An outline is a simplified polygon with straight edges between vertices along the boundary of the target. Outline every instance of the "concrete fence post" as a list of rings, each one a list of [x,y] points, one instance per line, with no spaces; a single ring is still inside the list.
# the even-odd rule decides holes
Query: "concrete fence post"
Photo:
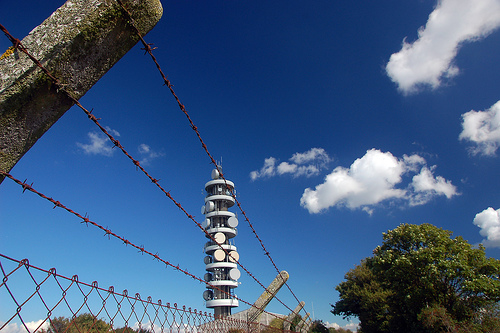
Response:
[[[305,317],[303,318],[302,319],[297,325],[295,329],[295,332],[301,332],[302,327],[304,326],[306,322],[310,315],[310,313],[307,313]]]
[[[79,99],[124,55],[138,42],[139,38],[130,25],[122,9],[116,0],[68,0],[48,18],[25,37],[21,42],[35,58],[57,78],[74,98]],[[36,142],[73,104],[70,98],[58,91],[46,74],[26,55],[13,47],[9,47],[0,57],[0,169],[8,173],[19,160]],[[144,35],[154,27],[164,12],[159,0],[122,0],[124,5],[131,14],[139,31]]]
[[[312,324],[312,320],[310,317],[307,322],[306,322],[301,330],[301,333],[307,333],[309,330]]]
[[[257,322],[260,316],[266,307],[275,296],[282,286],[285,284],[289,277],[289,274],[285,271],[281,271],[272,282],[269,286],[266,291],[264,291],[254,304],[255,307],[250,308],[248,314],[248,320],[251,322]]]
[[[296,317],[297,317],[302,309],[305,305],[305,301],[301,301],[297,306],[292,313],[290,313],[284,322],[284,329],[285,331],[289,331],[291,326],[291,324],[295,318]]]

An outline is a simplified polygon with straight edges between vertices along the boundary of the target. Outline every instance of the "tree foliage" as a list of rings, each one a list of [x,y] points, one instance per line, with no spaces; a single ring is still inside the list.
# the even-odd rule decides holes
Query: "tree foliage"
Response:
[[[417,225],[403,224],[397,228],[383,234],[383,244],[374,250],[374,255],[365,259],[345,275],[345,280],[335,288],[339,293],[339,300],[333,306],[332,313],[346,317],[355,316],[359,318],[362,332],[441,332],[453,327],[452,332],[459,327],[476,324],[482,325],[486,322],[477,315],[500,300],[500,260],[486,258],[484,247],[474,248],[461,237],[451,238],[452,233],[428,224]]]
[[[314,322],[313,320],[311,327],[309,331],[309,333],[329,333],[329,331],[328,329],[321,320],[315,320]]]
[[[112,328],[112,326],[104,321],[88,313],[84,313],[71,319],[63,317],[55,317],[50,320],[50,326],[46,331],[42,329],[42,333],[104,333],[108,332],[123,333],[149,333],[149,331],[144,329],[138,329],[136,330],[129,327],[116,328]]]
[[[267,328],[264,329],[260,332],[264,333],[279,332],[283,331],[284,319],[280,318],[275,318],[273,319],[272,319]]]
[[[293,333],[294,332],[297,326],[302,320],[302,316],[299,314],[297,314],[293,319],[291,325],[290,324],[290,329]]]

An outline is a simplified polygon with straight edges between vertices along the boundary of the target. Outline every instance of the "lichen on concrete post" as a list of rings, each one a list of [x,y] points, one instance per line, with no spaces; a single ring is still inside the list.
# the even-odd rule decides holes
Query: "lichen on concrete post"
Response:
[[[291,324],[295,318],[296,317],[297,317],[302,309],[305,305],[305,301],[301,301],[293,311],[294,312],[290,313],[284,322],[284,330],[286,331],[290,330]]]
[[[307,313],[305,317],[303,317],[299,323],[297,325],[295,329],[295,332],[301,332],[302,327],[304,326],[310,315],[310,313]]]
[[[275,296],[280,289],[286,282],[288,280],[289,276],[288,272],[284,271],[281,271],[272,282],[269,286],[266,291],[263,292],[259,298],[255,302],[253,307],[249,309],[248,316],[248,321],[253,322],[258,322],[259,315],[261,315],[265,308]]]
[[[79,99],[124,55],[138,42],[139,38],[132,28],[119,4],[114,0],[68,0],[39,26],[34,29],[22,40],[22,44],[63,84],[65,88],[74,98]],[[62,92],[58,91],[49,78],[23,53],[11,47],[0,56],[0,169],[8,173],[19,160],[52,125],[73,105],[72,100]],[[154,27],[164,13],[160,0],[121,0],[131,14],[140,33],[144,35]]]
[[[309,330],[312,325],[312,320],[310,317],[307,322],[304,324],[302,330],[301,328],[301,333],[305,333],[309,332]]]

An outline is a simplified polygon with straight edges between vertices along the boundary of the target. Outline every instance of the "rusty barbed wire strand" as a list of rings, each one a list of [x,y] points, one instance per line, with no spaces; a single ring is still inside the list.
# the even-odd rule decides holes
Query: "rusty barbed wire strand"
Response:
[[[132,161],[134,165],[144,173],[189,219],[190,219],[213,241],[228,255],[251,277],[264,289],[269,292],[267,288],[247,269],[237,260],[232,257],[227,250],[222,247],[222,244],[216,242],[215,238],[206,231],[194,218],[194,217],[185,210],[180,203],[175,200],[168,190],[167,192],[158,182],[158,179],[153,178],[140,164],[140,162],[132,157],[119,141],[112,136],[105,127],[100,124],[98,119],[92,114],[92,110],[88,111],[59,81],[56,77],[51,74],[39,61],[28,52],[27,48],[23,46],[20,40],[12,36],[4,26],[0,24],[0,29],[9,39],[15,48],[19,50],[25,54],[52,80],[58,89],[60,91],[64,92],[72,101],[76,105],[82,109],[85,113],[111,141],[117,147]],[[293,310],[289,307],[276,296],[274,298],[288,309],[288,310],[293,312]],[[204,144],[204,146],[208,154],[208,150]],[[55,203],[56,207],[58,204],[56,201]],[[145,43],[142,38],[140,39]]]
[[[154,302],[150,295],[145,299],[141,298],[139,292],[133,297],[128,295],[126,288],[122,293],[115,292],[113,285],[106,289],[99,287],[98,282],[94,280],[91,284],[79,281],[77,274],[70,278],[57,273],[55,267],[48,270],[29,264],[29,259],[17,260],[0,253],[0,267],[3,277],[0,284],[0,288],[5,287],[16,305],[16,313],[0,326],[0,330],[4,329],[17,315],[27,332],[31,332],[21,314],[22,308],[36,293],[48,311],[46,317],[39,322],[36,328],[31,331],[35,332],[42,328],[47,321],[54,327],[51,317],[54,311],[64,300],[72,316],[68,326],[75,325],[77,331],[81,333],[89,333],[97,323],[98,318],[107,318],[100,316],[105,314],[109,320],[110,332],[115,332],[113,325],[117,317],[123,319],[126,327],[130,328],[129,322],[133,314],[140,328],[143,323],[151,325],[150,332],[154,332],[155,323],[159,324],[163,333],[166,321],[168,322],[168,312],[172,315],[173,319],[170,324],[170,329],[183,326],[187,328],[208,326],[208,332],[214,331],[218,327],[211,328],[212,320],[225,322],[230,327],[246,327],[257,324],[245,320],[227,317],[223,318],[216,317],[209,313],[185,307],[178,307],[176,302],[171,306],[169,302],[163,305],[161,300]],[[35,285],[35,291],[20,305],[7,285],[12,275],[24,267],[26,271]],[[61,299],[50,310],[40,291],[43,285],[48,282],[52,277],[62,293]],[[93,326],[82,332],[76,323],[77,316],[85,306],[93,318]],[[83,299],[81,306],[76,310],[72,309],[67,300],[68,290],[75,285]],[[95,292],[102,303],[98,311],[92,311],[88,298]],[[11,272],[6,272],[2,262],[2,258],[17,264]],[[114,300],[116,304],[116,314],[111,314],[107,307],[107,300]],[[122,304],[125,299],[130,305],[131,311],[128,317],[122,312]],[[47,274],[40,282],[36,282],[32,269]],[[60,280],[70,282],[65,289]],[[153,320],[148,310],[150,307],[154,312]],[[160,309],[163,313],[165,320],[161,322]],[[89,288],[88,293],[81,287]],[[258,324],[266,328],[270,328],[270,326]],[[55,329],[56,333],[64,332]],[[142,314],[139,319],[138,313]],[[139,303],[143,308],[138,307]]]
[[[226,180],[216,161],[209,151],[207,146],[203,140],[197,126],[195,125],[186,109],[173,89],[173,86],[161,69],[161,68],[156,58],[152,52],[157,47],[152,47],[153,43],[147,43],[138,29],[135,24],[135,21],[130,13],[121,0],[116,0],[126,14],[131,26],[139,38],[144,47],[145,52],[150,55],[151,59],[155,64],[165,84],[169,89],[181,110],[185,115],[189,122],[191,127],[196,134],[203,148],[214,165],[226,183]],[[232,190],[230,191],[235,200],[240,210],[255,236],[263,249],[265,254],[269,259],[277,272],[280,273],[280,271],[269,253],[260,237],[258,235],[256,231]],[[284,283],[295,299],[299,303],[301,303],[286,281]]]
[[[67,207],[59,201],[47,196],[33,188],[33,184],[29,184],[25,181],[23,182],[17,179],[10,174],[0,169],[0,174],[9,179],[22,186],[24,192],[27,190],[38,195],[40,197],[54,204],[54,208],[59,207],[83,220],[81,223],[90,224],[95,227],[96,227],[105,232],[105,235],[112,236],[122,241],[125,245],[129,245],[139,250],[142,254],[146,254],[163,263],[167,266],[169,266],[202,283],[209,286],[211,288],[218,290],[227,295],[237,300],[272,316],[278,318],[275,314],[268,312],[261,308],[225,291],[214,285],[198,277],[177,265],[174,265],[168,261],[162,258],[158,254],[154,254],[143,247],[145,246],[139,246],[131,242],[123,237],[116,234],[110,230],[82,215]]]
[[[171,195],[169,191],[164,190],[162,186],[158,183],[158,179],[153,178],[140,164],[140,162],[132,157],[125,149],[118,140],[113,137],[99,122],[99,119],[94,116],[91,111],[89,111],[80,104],[78,100],[71,95],[59,81],[59,80],[50,73],[36,58],[32,56],[22,44],[20,40],[13,37],[1,23],[0,28],[12,42],[14,47],[20,50],[24,53],[54,81],[54,83],[58,88],[58,90],[62,91],[79,107],[87,114],[88,118],[92,120],[99,128],[113,143],[117,147],[143,172],[168,198],[173,201],[178,208],[185,213],[187,217],[194,221],[199,228],[213,241],[228,255],[232,258],[228,251],[221,246],[221,244],[217,243],[213,237],[195,220],[193,216],[188,213]],[[234,261],[264,289],[268,291],[266,287],[248,270],[237,260]],[[293,311],[277,297],[274,297],[288,309]]]

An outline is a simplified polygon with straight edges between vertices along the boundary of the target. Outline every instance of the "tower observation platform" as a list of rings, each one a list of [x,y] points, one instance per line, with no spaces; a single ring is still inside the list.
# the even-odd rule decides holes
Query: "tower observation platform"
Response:
[[[225,317],[231,315],[231,309],[238,306],[239,301],[235,298],[234,289],[239,285],[238,280],[241,274],[237,267],[236,261],[240,260],[236,247],[233,243],[233,239],[237,234],[237,230],[238,220],[235,214],[227,210],[234,205],[235,200],[231,194],[234,189],[234,182],[220,178],[219,170],[215,169],[211,172],[212,180],[205,184],[206,196],[201,211],[205,215],[205,219],[202,225],[205,229],[215,240],[215,242],[206,234],[208,241],[203,248],[206,255],[204,259],[205,267],[207,272],[204,276],[205,281],[209,283],[203,295],[207,308],[213,308],[215,317]]]

